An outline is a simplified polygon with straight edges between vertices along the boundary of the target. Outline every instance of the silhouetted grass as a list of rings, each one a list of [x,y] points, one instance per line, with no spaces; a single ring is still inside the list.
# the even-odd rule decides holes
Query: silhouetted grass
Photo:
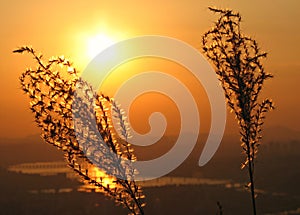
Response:
[[[42,60],[42,55],[37,55],[35,51],[29,47],[25,46],[13,51],[16,53],[21,53],[26,52],[32,54],[38,65],[36,69],[27,69],[20,77],[22,89],[30,98],[30,108],[34,115],[35,121],[42,131],[42,138],[48,143],[58,148],[63,151],[68,165],[81,177],[83,181],[102,189],[104,194],[112,198],[116,203],[127,207],[132,214],[144,214],[143,208],[144,204],[143,202],[144,196],[140,187],[135,183],[134,178],[135,171],[130,162],[124,163],[121,159],[126,159],[132,162],[136,159],[130,144],[125,141],[120,141],[112,124],[112,119],[111,108],[119,121],[121,132],[125,140],[127,140],[128,132],[122,111],[111,98],[97,93],[91,86],[91,85],[79,77],[77,70],[73,68],[71,63],[63,57],[56,57],[44,62]]]
[[[265,71],[262,64],[262,59],[266,58],[267,54],[261,51],[256,41],[242,33],[240,25],[241,21],[241,17],[239,13],[234,12],[231,10],[227,10],[212,8],[208,8],[213,12],[219,14],[220,16],[213,28],[204,34],[202,38],[203,51],[216,68],[216,72],[224,90],[229,108],[235,113],[240,129],[242,148],[245,153],[246,158],[242,165],[242,168],[246,167],[248,168],[250,183],[246,186],[250,188],[253,210],[253,214],[256,214],[254,175],[255,160],[258,149],[260,143],[262,127],[265,117],[265,113],[274,108],[271,100],[267,99],[260,101],[258,99],[265,81],[273,76]]]

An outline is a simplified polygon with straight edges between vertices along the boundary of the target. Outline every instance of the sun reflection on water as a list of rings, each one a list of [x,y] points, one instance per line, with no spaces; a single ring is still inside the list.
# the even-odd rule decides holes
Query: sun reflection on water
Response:
[[[89,177],[97,182],[102,184],[105,187],[115,188],[116,186],[116,184],[114,182],[114,178],[106,174],[105,172],[98,168],[93,166],[89,168],[88,169],[88,173]],[[78,191],[93,192],[91,191],[99,192],[103,192],[103,189],[100,188],[92,184],[90,184],[86,182],[86,183],[78,188]]]

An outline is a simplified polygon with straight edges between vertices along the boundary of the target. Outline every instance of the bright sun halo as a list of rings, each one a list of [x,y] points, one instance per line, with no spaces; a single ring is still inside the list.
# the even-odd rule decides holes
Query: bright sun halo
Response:
[[[110,37],[104,34],[99,34],[95,36],[88,39],[88,54],[90,58],[92,58],[96,56],[98,54],[103,50],[111,45],[115,43],[115,41]]]

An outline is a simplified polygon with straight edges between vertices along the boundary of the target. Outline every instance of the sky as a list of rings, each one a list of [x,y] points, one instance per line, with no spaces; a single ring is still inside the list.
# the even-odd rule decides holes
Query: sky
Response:
[[[300,102],[299,98],[300,64],[299,54],[300,46],[300,17],[299,12],[300,4],[299,0],[263,0],[244,1],[224,0],[189,0],[185,1],[173,0],[160,1],[156,0],[150,1],[135,0],[127,1],[114,0],[106,1],[101,0],[85,1],[63,1],[51,0],[39,1],[35,0],[21,1],[0,1],[0,12],[1,25],[0,32],[2,41],[0,51],[1,60],[0,67],[1,76],[0,83],[0,138],[16,138],[30,136],[40,132],[34,124],[33,116],[29,110],[28,98],[21,91],[18,77],[28,67],[34,67],[34,62],[30,56],[13,54],[12,50],[23,45],[30,45],[48,57],[59,55],[64,55],[72,61],[82,72],[91,59],[92,40],[102,35],[113,41],[118,41],[141,35],[162,35],[176,38],[185,42],[197,49],[201,49],[201,35],[211,27],[216,17],[206,8],[210,6],[233,9],[240,12],[243,18],[242,26],[244,33],[255,38],[263,50],[269,53],[264,67],[276,77],[267,82],[262,96],[273,98],[277,109],[267,116],[266,126],[281,126],[300,131]],[[158,69],[175,69],[174,65],[167,68],[168,62],[153,62],[151,59],[138,68],[153,66]],[[229,115],[228,126],[229,131],[233,120],[233,116]],[[149,108],[146,114],[137,115],[136,118],[145,118],[151,108]],[[158,101],[165,100],[167,105],[172,103],[165,98],[160,97]],[[142,108],[143,102],[136,102],[136,108]],[[166,106],[161,108],[162,111],[169,111]],[[148,104],[149,107],[155,107],[157,104]],[[201,87],[192,89],[201,91]],[[178,67],[176,71],[185,70]],[[143,61],[135,63],[142,65]],[[188,76],[185,83],[189,83]],[[198,106],[204,103],[198,102]],[[174,106],[172,111],[176,113]],[[150,100],[145,99],[144,103]],[[131,69],[135,68],[134,64]]]

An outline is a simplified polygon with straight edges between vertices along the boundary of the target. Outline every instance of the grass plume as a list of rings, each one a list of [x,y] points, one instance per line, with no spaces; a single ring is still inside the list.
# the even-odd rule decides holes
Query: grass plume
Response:
[[[42,55],[37,54],[32,47],[24,46],[12,51],[15,53],[22,53],[26,52],[32,55],[38,65],[36,69],[28,69],[20,75],[20,81],[23,91],[29,96],[30,102],[30,108],[34,115],[35,121],[37,125],[42,130],[42,138],[48,143],[58,148],[63,151],[67,165],[75,171],[82,179],[86,183],[93,185],[102,190],[105,195],[111,198],[118,204],[125,206],[130,212],[130,214],[143,214],[144,198],[141,187],[137,185],[134,179],[135,170],[130,164],[122,162],[122,159],[126,159],[132,162],[136,159],[133,153],[133,150],[128,142],[121,140],[112,124],[112,117],[116,117],[119,122],[122,135],[127,139],[128,135],[128,129],[124,118],[124,114],[114,100],[102,94],[96,93],[92,86],[81,78],[76,70],[69,61],[62,57],[54,57],[45,62],[42,59]],[[94,171],[104,173],[101,176],[93,174]],[[108,177],[109,183],[104,182]],[[73,103],[74,99],[79,102]],[[76,93],[78,88],[80,93]],[[75,128],[79,132],[75,133]],[[112,108],[113,114],[110,113]]]
[[[240,24],[241,22],[241,15],[231,10],[212,8],[208,8],[213,12],[218,14],[219,16],[212,29],[206,32],[202,38],[202,48],[208,59],[214,64],[217,75],[222,85],[229,108],[235,113],[240,130],[241,140],[241,145],[246,157],[245,161],[242,164],[242,168],[247,167],[250,182],[247,186],[251,192],[253,214],[256,214],[256,204],[255,200],[256,196],[255,190],[254,177],[255,160],[258,150],[260,144],[262,128],[265,118],[265,113],[274,108],[273,103],[270,99],[265,99],[260,102],[258,98],[263,88],[265,80],[273,77],[271,74],[266,72],[261,61],[268,56],[265,52],[261,51],[256,41],[242,33]]]

